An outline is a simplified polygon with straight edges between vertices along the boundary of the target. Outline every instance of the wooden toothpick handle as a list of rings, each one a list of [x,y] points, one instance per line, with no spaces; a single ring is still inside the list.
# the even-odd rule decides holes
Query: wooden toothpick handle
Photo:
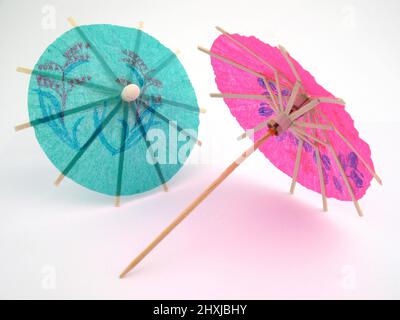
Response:
[[[275,134],[274,130],[269,130],[247,150],[229,166],[225,169],[223,173],[212,183],[185,209],[173,220],[171,224],[167,227],[144,249],[126,268],[120,275],[120,278],[122,278],[148,255],[170,232],[192,212],[202,201],[224,181],[236,168],[256,150],[267,140],[270,136]]]

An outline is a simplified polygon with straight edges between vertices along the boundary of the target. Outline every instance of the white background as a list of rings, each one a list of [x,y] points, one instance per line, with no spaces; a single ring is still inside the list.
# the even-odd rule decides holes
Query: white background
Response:
[[[0,298],[171,298],[258,298],[400,298],[400,255],[398,250],[400,213],[398,207],[398,148],[399,110],[398,93],[400,69],[400,1],[395,1],[230,1],[22,1],[0,0],[1,77],[0,140],[1,159],[0,174]],[[80,24],[109,23],[135,27],[144,20],[144,29],[171,49],[180,48],[180,58],[195,87],[200,105],[208,110],[201,116],[200,137],[204,145],[194,150],[189,163],[169,184],[170,192],[155,191],[146,195],[124,199],[122,208],[114,208],[112,198],[89,191],[67,179],[56,189],[52,183],[58,174],[40,148],[31,129],[16,134],[12,126],[27,121],[27,92],[29,77],[14,72],[17,65],[32,67],[47,46],[69,28],[66,18],[72,15]],[[124,281],[117,277],[122,268],[250,143],[234,139],[242,131],[221,100],[212,100],[207,94],[217,91],[209,58],[195,48],[199,45],[209,47],[217,36],[216,24],[231,32],[256,36],[273,45],[281,44],[330,91],[345,100],[361,136],[370,143],[375,165],[384,182],[383,188],[374,182],[361,203],[366,217],[359,219],[350,202],[329,201],[330,212],[322,213],[320,196],[299,186],[294,196],[288,196],[290,180],[259,153],[250,158],[185,221]],[[46,16],[49,9],[55,13],[55,28],[46,30]]]

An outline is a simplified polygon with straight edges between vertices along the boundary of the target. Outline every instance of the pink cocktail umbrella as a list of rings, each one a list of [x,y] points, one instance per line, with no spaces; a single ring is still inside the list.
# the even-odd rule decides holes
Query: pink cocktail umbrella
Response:
[[[361,139],[351,117],[345,110],[345,102],[341,99],[337,98],[318,84],[310,73],[303,69],[299,63],[291,57],[282,46],[276,48],[262,42],[254,37],[247,37],[229,33],[217,27],[222,34],[214,42],[210,51],[199,46],[200,50],[210,55],[218,88],[221,92],[210,96],[223,98],[232,113],[245,131],[239,138],[251,137],[254,141],[253,145],[236,160],[156,238],[124,271],[122,277],[135,266],[186,217],[231,173],[251,154],[257,149],[261,150],[268,159],[283,172],[292,177],[291,194],[297,182],[322,195],[323,209],[327,211],[327,197],[353,202],[358,214],[363,216],[358,201],[365,193],[374,177],[381,185],[381,180],[375,172],[368,144]],[[269,138],[268,143],[263,143]]]

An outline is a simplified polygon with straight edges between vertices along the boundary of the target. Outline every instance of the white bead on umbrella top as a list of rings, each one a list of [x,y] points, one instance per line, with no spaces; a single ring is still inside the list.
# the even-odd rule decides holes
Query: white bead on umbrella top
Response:
[[[137,85],[133,84],[128,84],[130,85],[125,86],[122,91],[121,93],[121,97],[123,101],[127,102],[131,102],[135,100],[139,97],[140,93],[140,89]]]

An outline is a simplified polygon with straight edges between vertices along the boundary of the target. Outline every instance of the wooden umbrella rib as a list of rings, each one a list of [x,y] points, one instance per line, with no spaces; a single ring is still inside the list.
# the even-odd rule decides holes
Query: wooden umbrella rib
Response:
[[[278,47],[282,55],[288,64],[292,72],[296,79],[300,84],[303,89],[304,89],[304,87],[302,83],[301,79],[295,67],[288,54],[286,49],[283,46],[279,45]]]
[[[263,100],[267,100],[268,96],[259,94],[248,94],[228,93],[212,93],[211,92],[210,97],[216,98],[233,99],[248,99]]]
[[[312,100],[299,109],[293,112],[289,115],[290,119],[293,121],[305,114],[317,106],[320,102],[318,99],[314,99]]]
[[[40,70],[27,68],[25,67],[17,67],[15,71],[26,74],[38,75],[43,77],[46,78],[50,78],[55,80],[64,81],[68,83],[70,81],[74,81],[75,79],[67,77],[63,77],[59,75],[42,71]],[[89,82],[82,82],[78,84],[77,85],[88,88],[100,90],[105,93],[115,94],[115,93],[119,92],[118,90],[101,85]]]
[[[271,69],[274,72],[278,72],[285,80],[288,84],[291,84],[291,82],[286,76],[286,75],[276,68],[271,65],[264,59],[251,49],[239,41],[233,38],[230,33],[220,27],[217,26],[216,29],[226,36],[227,36],[227,38],[257,59],[260,62]]]
[[[305,136],[294,128],[293,127],[288,130],[293,133],[296,137],[305,142],[306,142],[315,148],[316,148],[316,144],[312,141],[306,136]]]
[[[247,137],[253,136],[255,133],[264,128],[268,126],[269,120],[268,120],[260,122],[257,126],[253,127],[255,128],[249,129],[247,130],[238,137],[237,140],[241,140]]]
[[[70,109],[54,114],[53,114],[40,118],[15,126],[15,131],[19,131],[27,128],[34,127],[41,124],[56,120],[57,119],[63,117],[63,118],[73,114],[81,112],[95,107],[102,103],[116,99],[119,95],[103,99],[93,102],[77,107]]]
[[[101,132],[109,123],[111,120],[116,114],[120,107],[122,103],[121,100],[112,110],[96,129],[86,142],[79,150],[61,173],[56,180],[54,184],[57,186],[60,184],[63,179],[72,169],[81,157],[87,150]]]
[[[120,199],[122,187],[123,172],[125,155],[125,151],[127,132],[129,130],[124,124],[129,125],[127,124],[128,120],[128,107],[125,105],[123,109],[123,119],[124,123],[122,123],[121,128],[121,136],[120,149],[118,163],[117,182],[116,195],[115,202],[115,206],[118,207],[120,206]]]
[[[290,189],[290,193],[293,194],[295,189],[296,184],[299,170],[301,159],[303,144],[303,140],[304,139],[300,138],[297,150],[295,164],[293,173],[291,186]]]
[[[314,109],[317,105],[321,103],[338,104],[344,104],[344,101],[340,99],[319,97],[320,98],[315,98],[299,109],[289,115],[290,119],[293,121]]]
[[[296,126],[300,126],[306,128],[314,128],[324,130],[334,130],[333,127],[326,125],[314,123],[305,122],[301,121],[297,121],[295,122]]]
[[[114,83],[118,78],[110,66],[99,51],[97,49],[94,45],[89,39],[85,33],[75,20],[71,17],[70,16],[67,20],[72,25],[70,26],[75,27],[78,33],[83,40],[87,42],[95,55],[99,60],[103,68],[106,72],[107,74],[113,82]]]
[[[137,56],[141,45],[141,44],[143,33],[144,23],[143,21],[139,21],[138,23],[136,35],[134,42],[132,46],[133,47],[133,51]],[[128,79],[130,76],[130,69],[128,68],[126,68],[125,78]]]
[[[282,72],[268,63],[266,60],[261,57],[251,49],[239,41],[233,38],[227,31],[222,28],[217,26],[216,29],[226,36],[230,40],[237,45],[257,59],[260,62],[271,69],[275,73],[280,74],[288,84],[287,88],[292,89],[293,88],[292,81],[288,79],[288,77]],[[296,79],[300,86],[305,93],[305,89],[298,74],[298,73],[288,55],[286,49],[282,46],[278,46],[278,48],[281,52],[287,62],[293,73]]]
[[[341,105],[345,105],[345,101],[341,99],[326,97],[317,97],[313,99],[315,99],[319,100],[320,103],[337,104]]]
[[[351,197],[356,209],[359,216],[363,216],[363,214],[360,206],[356,198],[355,197],[354,193],[350,184],[343,168],[336,154],[336,153],[331,144],[329,144],[329,148],[333,156],[341,174],[344,181],[347,189]]]
[[[293,130],[301,134],[302,135],[307,137],[321,144],[322,145],[327,146],[327,143],[323,141],[315,136],[299,128],[294,124]]]
[[[364,215],[363,214],[360,206],[358,201],[355,196],[352,188],[349,181],[344,169],[332,145],[326,132],[322,131],[323,134],[327,142],[327,145],[338,167],[347,189],[350,195],[357,212],[360,217]]]
[[[139,115],[137,117],[138,125],[147,148],[150,152],[153,162],[153,167],[154,167],[159,178],[164,191],[166,192],[168,191],[168,187],[160,166],[160,165],[156,159],[155,159],[152,147],[148,140],[146,138],[146,131],[143,125]]]
[[[328,210],[327,204],[326,191],[325,183],[322,169],[321,158],[318,146],[315,150],[316,154],[316,159],[318,172],[319,176],[320,186],[322,198],[323,206],[323,210],[326,211]],[[313,111],[309,112],[309,117],[312,122],[316,121],[315,120],[313,115]],[[317,136],[317,132],[315,128],[312,128],[313,132],[315,136]]]
[[[318,114],[329,124],[338,135],[358,157],[364,166],[368,171],[375,179],[378,183],[382,185],[382,181],[380,177],[377,174],[368,164],[355,148],[348,140],[336,127],[327,117],[322,111],[318,110]]]
[[[299,80],[298,82],[297,80],[296,82],[291,93],[289,100],[287,103],[285,111],[286,114],[289,115],[294,104],[296,98],[299,92],[300,84]]]
[[[159,64],[156,68],[149,71],[144,75],[144,78],[153,77],[169,65],[176,57],[179,53],[179,50],[177,50],[173,53],[172,53],[165,59],[161,62]]]
[[[277,71],[276,68],[269,64],[267,61],[257,54],[252,50],[250,48],[243,44],[239,41],[232,37],[231,34],[226,31],[220,27],[217,26],[216,29],[226,36],[228,39],[247,52],[257,59],[260,62],[271,69],[273,71]]]
[[[279,78],[277,71],[274,72],[276,87],[278,95],[278,102],[279,110],[281,113],[284,109],[283,103],[281,90]]]
[[[229,93],[210,93],[210,97],[216,98],[231,99],[250,99],[258,100],[267,101],[274,111],[274,112],[278,112],[274,106],[270,104],[271,99],[269,96],[260,94],[247,94]]]
[[[170,121],[170,119],[154,109],[154,108],[149,105],[147,101],[140,99],[139,98],[139,102],[143,103],[147,109],[160,119],[166,123],[173,126],[179,131],[182,132],[196,142],[197,145],[201,146],[202,144],[202,142],[196,137],[195,137],[177,124],[172,121]]]
[[[267,80],[265,76],[261,76],[262,80],[269,94],[269,96],[272,102],[272,105],[271,105],[274,110],[274,111],[278,113],[280,109],[279,108],[278,104],[275,99],[275,95],[274,95],[269,83]]]
[[[160,101],[162,103],[164,103],[171,106],[187,110],[187,111],[196,112],[205,112],[205,111],[200,109],[203,109],[196,106],[167,99],[163,98],[165,97],[160,97]],[[155,100],[159,97],[153,95],[149,95],[143,94],[142,97],[147,100]]]
[[[214,53],[204,48],[199,46],[198,49],[203,52],[222,61],[235,67],[252,75],[262,79],[270,96],[265,96],[268,98],[272,101],[272,105],[270,106],[275,110],[273,111],[277,112],[277,106],[273,93],[265,76],[262,74],[242,65],[227,58],[220,55]]]
[[[260,78],[264,77],[264,75],[263,74],[253,70],[238,63],[233,61],[230,59],[214,53],[209,50],[204,48],[200,46],[198,46],[198,49],[203,52],[218,59],[246,72]]]
[[[134,51],[137,55],[141,44],[142,35],[143,35],[144,22],[142,21],[140,21],[138,25],[138,33],[136,38],[135,39]]]
[[[318,148],[316,148],[316,152],[317,164],[318,171],[320,183],[321,193],[322,194],[323,210],[326,211],[328,210],[326,194],[326,190],[325,183],[323,176],[321,161],[320,153]]]

